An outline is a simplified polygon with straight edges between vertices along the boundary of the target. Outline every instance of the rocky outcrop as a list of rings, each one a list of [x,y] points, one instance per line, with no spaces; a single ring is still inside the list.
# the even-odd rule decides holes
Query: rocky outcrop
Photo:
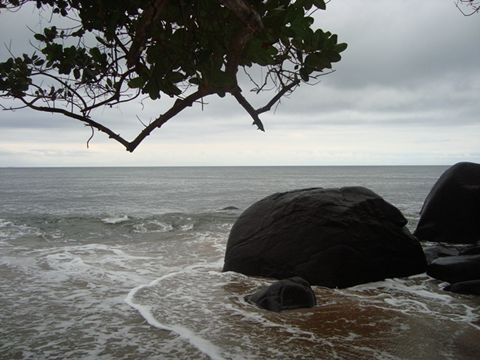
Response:
[[[278,281],[267,287],[262,288],[253,294],[246,296],[245,300],[267,310],[279,312],[280,311],[301,308],[308,308],[316,305],[316,297],[308,282],[299,277],[294,277]]]
[[[422,208],[419,222],[414,234],[421,240],[435,242],[471,244],[480,241],[480,164],[462,162],[451,167],[444,173],[441,176],[433,187],[426,199]]]
[[[420,245],[405,226],[407,222],[399,210],[370,190],[360,187],[347,187],[338,189],[313,188],[275,194],[258,201],[242,213],[232,228],[227,245],[223,271],[236,271],[247,275],[273,277],[281,279],[299,275],[313,285],[342,288],[387,278],[407,276],[425,271],[426,264],[424,255]]]

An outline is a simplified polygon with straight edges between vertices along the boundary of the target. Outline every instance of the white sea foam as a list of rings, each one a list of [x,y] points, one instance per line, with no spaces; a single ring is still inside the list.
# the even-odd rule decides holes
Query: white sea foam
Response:
[[[108,217],[101,219],[102,221],[103,222],[107,224],[116,224],[124,222],[129,220],[129,217],[126,215],[122,215],[118,216],[114,216]]]
[[[0,228],[7,227],[13,224],[11,223],[13,222],[8,221],[4,219],[0,219]]]
[[[143,222],[139,224],[136,224],[132,227],[134,227],[134,232],[141,233],[159,233],[172,231],[174,229],[172,225],[167,223],[156,220],[148,220],[150,221]]]
[[[259,286],[264,284],[265,280],[252,278],[231,272],[223,273],[219,271],[220,260],[214,263],[196,265],[165,275],[146,285],[142,285],[132,289],[126,298],[126,302],[136,309],[153,326],[175,332],[175,326],[180,326],[180,330],[187,328],[190,332],[177,335],[182,336],[193,336],[208,340],[216,349],[216,356],[231,359],[283,358],[314,357],[318,353],[328,354],[327,359],[345,358],[338,354],[335,344],[327,337],[319,336],[314,332],[301,328],[302,321],[297,326],[289,320],[308,318],[314,312],[304,312],[300,313],[290,312],[283,314],[271,313],[244,302],[243,297]],[[247,287],[244,291],[237,292],[236,286]],[[183,340],[191,343],[189,337]],[[208,356],[207,349],[202,349]]]
[[[24,224],[18,224],[14,222],[2,219],[0,219],[0,240],[15,240],[24,236],[42,236],[43,234],[38,228]]]
[[[125,302],[140,313],[143,318],[151,325],[157,328],[173,332],[196,348],[202,353],[207,355],[212,359],[223,359],[220,349],[212,343],[203,338],[187,327],[176,324],[164,324],[157,320],[153,314],[149,306],[141,305],[134,301],[135,294],[139,291],[146,288],[153,287],[161,281],[169,277],[172,277],[187,270],[171,273],[157,279],[148,284],[138,286],[130,291],[125,299]],[[195,266],[188,269],[191,270],[195,268]]]
[[[388,310],[393,310],[411,316],[421,314],[431,316],[433,319],[466,323],[479,330],[477,323],[480,319],[479,309],[478,306],[466,304],[463,299],[461,300],[456,296],[442,291],[442,284],[425,274],[420,274],[404,279],[388,279],[379,282],[364,284],[342,290],[337,290],[338,293],[342,293],[366,301],[366,306],[372,306]]]

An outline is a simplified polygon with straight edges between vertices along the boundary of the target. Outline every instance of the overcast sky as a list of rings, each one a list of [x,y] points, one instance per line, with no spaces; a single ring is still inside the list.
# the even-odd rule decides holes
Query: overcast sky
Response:
[[[267,132],[256,131],[251,120],[231,99],[210,99],[203,111],[197,106],[173,119],[146,139],[132,154],[102,134],[96,134],[88,150],[85,145],[91,131],[75,120],[30,111],[0,112],[0,166],[106,166],[273,165],[365,165],[450,164],[460,161],[480,162],[480,41],[480,15],[465,17],[456,9],[453,0],[332,0],[325,12],[318,12],[316,22],[321,28],[338,34],[341,41],[349,44],[341,62],[336,65],[336,72],[323,78],[319,84],[300,88],[273,112],[261,116]],[[135,115],[147,122],[162,110],[162,103],[145,108],[135,104],[99,116],[98,120],[104,121],[130,140],[141,127]],[[13,14],[0,13],[1,60],[7,56],[3,44],[11,41],[13,49],[25,46],[26,22],[30,14]]]

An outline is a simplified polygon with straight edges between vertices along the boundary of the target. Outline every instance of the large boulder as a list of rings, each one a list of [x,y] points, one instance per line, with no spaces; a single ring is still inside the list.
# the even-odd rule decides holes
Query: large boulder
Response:
[[[299,275],[313,285],[343,288],[363,283],[381,280],[386,278],[407,276],[425,271],[426,261],[420,244],[405,226],[407,222],[399,210],[372,191],[362,187],[345,187],[338,189],[313,188],[274,194],[259,201],[244,211],[233,226],[229,237],[225,256],[224,271],[233,271],[254,276],[263,276],[281,279]]]
[[[480,164],[464,162],[456,164],[443,173],[431,190],[425,201],[421,211],[421,216],[416,230],[414,234],[421,240],[434,242],[457,243],[477,243],[480,239]]]

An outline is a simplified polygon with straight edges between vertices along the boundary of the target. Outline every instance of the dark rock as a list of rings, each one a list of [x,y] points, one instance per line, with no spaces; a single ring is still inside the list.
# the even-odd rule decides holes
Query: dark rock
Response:
[[[409,232],[405,226],[407,222],[399,210],[370,190],[360,187],[347,187],[339,189],[314,188],[274,194],[259,201],[244,211],[233,226],[228,240],[223,270],[240,272],[247,275],[273,277],[281,279],[299,275],[313,285],[341,288],[392,277],[401,277],[424,272],[426,267],[425,257],[418,241]]]
[[[278,281],[267,287],[262,288],[253,294],[246,296],[245,300],[267,310],[278,311],[301,308],[308,308],[316,305],[316,297],[308,282],[299,277],[293,277],[291,278]]]
[[[480,255],[463,255],[459,256],[453,256],[441,257],[433,261],[427,268],[427,274],[437,279],[451,283],[454,283],[472,280],[480,279]]]
[[[480,254],[480,246],[470,246],[465,248],[460,251],[460,255],[475,255]]]
[[[238,210],[240,209],[234,206],[228,206],[223,208],[222,207],[221,211],[227,211],[234,210]]]
[[[433,261],[440,257],[451,256],[455,256],[460,255],[460,251],[458,248],[451,246],[437,245],[433,245],[435,246],[431,246],[424,249],[425,256],[426,258],[427,264],[431,264]]]
[[[473,280],[461,282],[459,282],[449,285],[448,286],[444,288],[444,290],[462,294],[467,294],[480,295],[480,279],[476,280]]]
[[[457,243],[475,243],[480,240],[480,164],[462,162],[451,167],[444,173],[441,176],[433,187],[426,199],[423,205],[419,222],[414,234],[421,240],[434,242]]]

